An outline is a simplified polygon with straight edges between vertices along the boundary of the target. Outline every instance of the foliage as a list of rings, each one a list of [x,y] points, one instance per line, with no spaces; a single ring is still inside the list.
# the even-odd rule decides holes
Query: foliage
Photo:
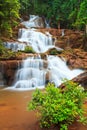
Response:
[[[54,55],[58,54],[58,51],[57,50],[53,50],[49,53],[52,55]]]
[[[87,0],[78,0],[80,1],[74,0],[66,0],[68,1],[60,0],[42,0],[44,1],[38,0],[25,0],[27,1],[23,0],[20,0],[20,2],[22,9],[21,7],[21,12],[24,12],[29,15],[30,14],[34,14],[38,15],[43,16],[48,20],[51,22],[51,26],[56,27],[58,26],[58,23],[61,23],[61,27],[73,27],[77,26],[78,27],[76,23],[77,23],[78,19],[80,22],[80,18],[82,19],[84,18],[78,17],[80,16],[84,17],[86,16],[86,12],[85,13],[83,12],[85,11],[86,11],[86,10],[87,6]],[[83,8],[84,10],[84,11],[82,11]],[[82,25],[80,24],[79,24],[80,26]],[[81,20],[81,22],[82,21],[84,20]]]
[[[32,7],[31,2],[30,4],[30,0],[19,0],[20,4],[20,12],[23,16],[25,14],[29,15],[28,12],[29,12],[29,8]]]
[[[0,59],[3,59],[1,60],[6,59],[12,59],[16,58],[17,55],[18,54],[4,47],[3,43],[4,42],[0,41]]]
[[[0,59],[4,59],[2,60],[7,59],[15,59],[17,55],[16,54],[16,53],[10,50],[6,49],[0,58]]]
[[[45,91],[41,92],[40,90],[36,89],[36,90],[33,94],[33,96],[31,102],[29,102],[28,106],[28,110],[37,110],[40,114],[40,121],[41,127],[49,127],[54,124],[55,125],[60,125],[60,130],[66,130],[68,129],[68,125],[70,125],[74,120],[78,120],[79,122],[86,123],[86,119],[83,114],[84,114],[84,110],[82,106],[87,95],[87,94],[81,86],[76,83],[75,83],[71,81],[65,81],[65,89],[63,90],[60,88],[56,88],[54,84],[51,84],[49,83],[46,88]]]
[[[50,55],[56,55],[61,53],[62,51],[63,50],[58,50],[54,48],[49,51]]]
[[[4,53],[5,49],[5,48],[2,43],[2,41],[0,41],[0,55],[2,55]]]
[[[28,46],[26,46],[24,52],[27,53],[35,53],[32,47]]]
[[[29,16],[30,12],[32,14],[36,14],[42,16],[43,16],[50,21],[51,21],[51,26],[53,26],[57,27],[59,22],[60,23],[61,23],[62,28],[64,25],[64,29],[65,27],[69,27],[72,25],[68,25],[71,24],[73,25],[75,22],[77,17],[77,13],[78,15],[80,4],[84,1],[82,0],[79,1],[75,0],[66,0],[68,1],[60,0],[42,0],[44,1],[38,0],[31,0],[33,1],[29,0],[31,1],[27,0],[25,1],[26,5],[25,3],[24,5],[24,0],[21,0],[20,4],[22,5],[20,6],[25,6],[26,10],[25,8],[25,13],[26,11]],[[47,11],[48,10],[50,11]]]
[[[16,24],[17,26],[17,19],[19,19],[19,10],[20,6],[18,0],[0,0],[0,28],[1,32],[0,33],[7,36],[11,36],[12,34],[12,29]]]
[[[72,28],[70,27],[84,29],[85,25],[86,23],[87,25],[87,11],[86,13],[87,7],[87,0],[78,0],[80,1],[74,0],[66,0],[68,1],[60,0],[0,0],[0,35],[2,34],[6,36],[12,37],[12,28],[17,25],[17,24],[19,20],[19,15],[25,15],[25,14],[29,16],[30,14],[34,14],[42,16],[49,21],[52,27],[58,27],[58,23],[61,27],[62,28],[68,28],[66,27]]]
[[[82,27],[82,25],[86,25],[87,23],[87,0],[85,0],[81,3],[80,8],[80,9],[77,16],[76,23],[74,23],[78,26],[79,24],[79,27]]]

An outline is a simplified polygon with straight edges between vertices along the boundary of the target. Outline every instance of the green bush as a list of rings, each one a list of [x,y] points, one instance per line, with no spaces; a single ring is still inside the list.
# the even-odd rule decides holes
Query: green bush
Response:
[[[6,50],[4,46],[3,45],[2,41],[0,41],[0,55],[2,55],[5,51]]]
[[[57,55],[58,53],[58,51],[56,50],[52,50],[50,53],[50,55]]]
[[[71,81],[65,81],[65,86],[64,90],[60,88],[56,88],[54,84],[51,84],[49,83],[44,91],[41,92],[40,90],[36,89],[33,95],[31,102],[29,102],[28,106],[28,110],[37,110],[39,112],[40,118],[40,123],[41,127],[50,127],[52,125],[58,125],[60,126],[60,130],[67,130],[69,125],[75,120],[76,120],[84,124],[86,123],[86,117],[84,117],[85,110],[83,108],[83,104],[87,95],[87,94],[84,90],[83,87],[79,86],[78,84]]]
[[[6,59],[12,59],[16,58],[17,54],[18,53],[13,52],[13,51],[6,48],[4,46],[1,40],[0,43],[0,59],[3,59],[1,60]]]
[[[26,46],[24,52],[27,53],[35,53],[32,47],[28,46]]]

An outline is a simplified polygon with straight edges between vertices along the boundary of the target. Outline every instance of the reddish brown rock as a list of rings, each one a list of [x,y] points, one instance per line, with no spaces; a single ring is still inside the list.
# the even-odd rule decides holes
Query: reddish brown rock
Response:
[[[37,30],[43,33],[45,33],[47,30],[50,34],[54,35],[52,36],[56,38],[56,42],[55,45],[62,48],[70,47],[75,48],[84,48],[84,39],[83,34],[84,36],[83,32],[79,31],[64,29],[60,29],[60,32],[58,29],[50,28],[45,28],[47,29],[44,28],[42,29]],[[62,31],[64,31],[64,35],[62,35]]]
[[[19,60],[9,60],[5,61],[0,61],[0,71],[5,81],[6,86],[7,85],[11,85],[13,82],[15,76],[16,70],[17,72],[18,67],[21,67],[21,62],[23,61]]]
[[[66,48],[68,49],[64,50],[62,54],[60,54],[60,56],[65,58],[67,62],[67,64],[71,69],[78,68],[84,69],[87,70],[87,52],[85,52],[81,49],[76,49]]]

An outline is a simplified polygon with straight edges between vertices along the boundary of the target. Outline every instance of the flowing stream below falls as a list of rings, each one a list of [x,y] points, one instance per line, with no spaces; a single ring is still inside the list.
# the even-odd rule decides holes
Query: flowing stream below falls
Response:
[[[42,27],[43,25],[43,23],[38,22],[38,18],[40,17],[32,16],[29,21],[25,21],[21,23],[27,27],[25,28],[19,29],[18,40],[18,42],[6,42],[4,43],[5,47],[6,47],[13,50],[13,51],[24,50],[26,46],[31,46],[33,49],[37,54],[36,56],[31,56],[26,59],[23,59],[23,61],[21,65],[21,67],[19,67],[16,73],[14,82],[12,86],[8,88],[12,89],[23,90],[29,89],[30,90],[37,88],[36,87],[40,88],[44,88],[46,83],[50,82],[54,83],[57,87],[58,86],[62,83],[63,79],[72,79],[84,71],[79,69],[70,70],[66,64],[66,62],[65,60],[58,57],[59,56],[48,55],[47,54],[46,59],[41,59],[40,53],[43,53],[52,48],[54,48],[58,50],[62,50],[62,49],[55,46],[55,40],[53,39],[51,34],[48,33],[50,32],[44,32],[44,33],[37,31],[39,30],[34,28],[37,27]]]

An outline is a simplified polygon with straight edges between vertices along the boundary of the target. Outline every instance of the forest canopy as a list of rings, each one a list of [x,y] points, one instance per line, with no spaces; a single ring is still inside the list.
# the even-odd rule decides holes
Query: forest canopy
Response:
[[[84,30],[87,23],[87,0],[66,0],[68,1],[60,0],[0,0],[0,34],[3,34],[4,31],[9,35],[11,36],[12,32],[12,28],[17,25],[17,24],[20,20],[20,17],[24,15],[28,15],[29,16],[31,14],[42,16],[48,20],[50,22],[51,26],[57,28],[59,23],[61,27],[66,28],[72,28]]]

